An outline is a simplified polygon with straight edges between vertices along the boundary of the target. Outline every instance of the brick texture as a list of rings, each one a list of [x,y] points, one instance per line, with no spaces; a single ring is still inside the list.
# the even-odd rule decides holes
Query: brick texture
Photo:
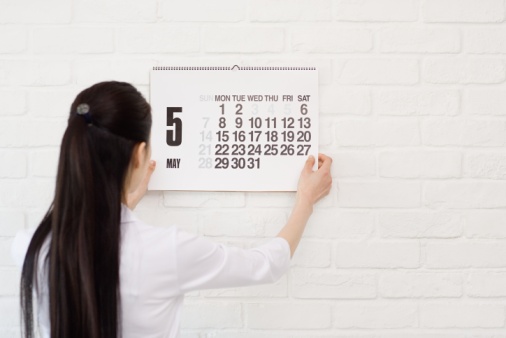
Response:
[[[101,80],[129,81],[149,98],[149,68],[156,65],[227,66],[235,64],[258,66],[316,66],[319,71],[319,150],[333,157],[334,186],[329,196],[316,206],[291,265],[291,270],[275,284],[241,288],[205,290],[188,294],[183,313],[182,338],[506,338],[506,57],[506,2],[502,0],[46,0],[2,0],[0,7],[0,337],[19,337],[19,269],[10,258],[10,246],[17,231],[37,225],[52,201],[59,150],[71,102],[79,91]],[[277,234],[287,220],[296,196],[291,192],[149,192],[135,210],[138,217],[155,226],[178,225],[182,230],[203,235],[214,241],[249,248]]]

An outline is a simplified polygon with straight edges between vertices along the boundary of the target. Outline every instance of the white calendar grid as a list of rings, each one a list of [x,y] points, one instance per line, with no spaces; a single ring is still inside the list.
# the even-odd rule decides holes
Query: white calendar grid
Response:
[[[308,155],[318,156],[318,78],[316,69],[286,70],[254,69],[250,70],[190,70],[173,69],[153,70],[151,74],[151,103],[153,111],[152,157],[159,163],[148,187],[152,190],[272,191],[296,191],[298,177]],[[173,142],[176,130],[167,124],[167,107],[180,107],[181,111],[172,114],[182,123],[180,145],[172,146],[167,145],[168,131]]]

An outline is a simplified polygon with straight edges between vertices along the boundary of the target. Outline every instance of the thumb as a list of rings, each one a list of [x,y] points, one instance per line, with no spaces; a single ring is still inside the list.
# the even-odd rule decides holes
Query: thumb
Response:
[[[315,161],[315,157],[312,155],[310,155],[306,161],[305,163],[304,170],[308,172],[312,172],[312,169],[314,165]]]

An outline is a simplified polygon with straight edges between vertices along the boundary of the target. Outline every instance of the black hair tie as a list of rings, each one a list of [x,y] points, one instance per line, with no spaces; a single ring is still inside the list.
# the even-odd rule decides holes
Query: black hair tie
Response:
[[[77,106],[77,114],[83,117],[88,124],[89,125],[93,125],[92,120],[90,112],[90,107],[88,104],[84,103],[81,104]]]

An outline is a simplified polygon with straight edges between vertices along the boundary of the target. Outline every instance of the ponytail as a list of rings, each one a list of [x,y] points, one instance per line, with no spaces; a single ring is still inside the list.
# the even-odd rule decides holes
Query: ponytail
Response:
[[[107,338],[120,336],[120,312],[119,275],[121,203],[125,195],[124,188],[134,146],[140,142],[148,142],[151,123],[150,107],[140,93],[129,84],[117,82],[104,82],[91,87],[79,94],[72,106],[67,128],[62,139],[54,201],[36,231],[29,246],[23,267],[21,282],[21,294],[22,316],[24,320],[24,337],[33,338],[33,309],[32,291],[40,285],[48,284],[51,338]],[[90,111],[85,119],[76,113],[77,106],[82,103],[89,105]],[[39,263],[46,272],[47,281],[38,280]],[[45,257],[39,257],[41,249],[48,240],[48,251]]]

